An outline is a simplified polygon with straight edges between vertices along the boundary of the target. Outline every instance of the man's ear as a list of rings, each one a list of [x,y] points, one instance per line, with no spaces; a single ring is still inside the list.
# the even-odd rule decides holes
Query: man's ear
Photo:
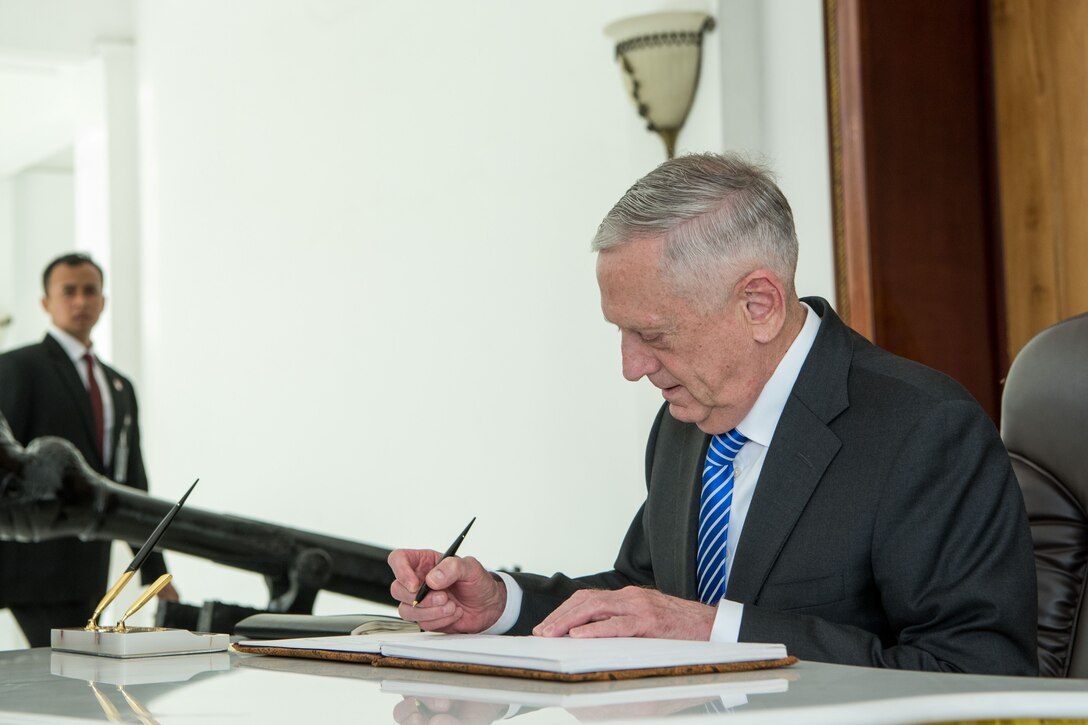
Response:
[[[784,326],[786,319],[786,309],[785,292],[780,279],[773,272],[763,269],[757,269],[745,276],[738,284],[741,294],[745,301],[746,318],[752,332],[754,341],[766,344],[776,338]]]

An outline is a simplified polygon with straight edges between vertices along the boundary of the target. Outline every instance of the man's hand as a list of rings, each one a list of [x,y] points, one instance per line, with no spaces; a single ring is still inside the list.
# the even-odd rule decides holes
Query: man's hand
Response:
[[[176,602],[180,600],[180,597],[178,592],[172,583],[169,583],[161,589],[157,594],[157,599],[164,601],[171,601]]]
[[[400,602],[399,614],[403,619],[417,622],[423,630],[462,633],[475,633],[485,630],[498,620],[506,606],[506,590],[504,584],[493,576],[473,557],[450,557],[443,559],[438,551],[399,549],[389,555],[388,562],[396,578],[390,588],[391,595]],[[416,607],[410,606],[425,579],[430,591]]]
[[[709,640],[716,613],[715,607],[667,595],[652,589],[630,586],[617,591],[587,589],[576,592],[533,629],[533,634],[538,636],[559,637],[566,635],[576,638],[615,637],[640,637],[697,640]]]

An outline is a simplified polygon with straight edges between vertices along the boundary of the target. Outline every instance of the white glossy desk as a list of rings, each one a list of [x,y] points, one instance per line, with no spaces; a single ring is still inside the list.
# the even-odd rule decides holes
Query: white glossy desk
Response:
[[[919,723],[1023,717],[1040,718],[1088,718],[1088,680],[1055,680],[898,672],[812,663],[772,671],[677,678],[655,678],[631,682],[566,684],[446,673],[430,673],[324,661],[219,654],[151,661],[114,661],[37,649],[0,652],[0,723],[120,722],[153,724],[284,723],[428,723],[433,713],[437,723],[488,723],[511,715],[519,723],[629,722],[708,723],[712,717],[731,723]]]

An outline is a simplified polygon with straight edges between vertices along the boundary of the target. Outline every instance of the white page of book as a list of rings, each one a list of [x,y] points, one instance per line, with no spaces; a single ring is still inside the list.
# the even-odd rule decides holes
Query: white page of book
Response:
[[[634,638],[601,638],[591,639],[524,637],[497,635],[448,635],[422,640],[406,640],[391,641],[383,637],[380,653],[384,656],[519,668],[572,674],[602,671],[740,662],[785,658],[787,654],[784,645],[756,643],[715,643],[699,641]]]

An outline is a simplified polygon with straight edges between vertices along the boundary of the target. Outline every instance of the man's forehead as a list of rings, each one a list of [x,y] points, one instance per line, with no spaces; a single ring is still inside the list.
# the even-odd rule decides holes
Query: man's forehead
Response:
[[[643,282],[626,278],[622,280],[601,281],[601,310],[605,319],[619,328],[637,330],[660,329],[671,326],[675,315],[675,298],[668,290],[656,284]]]
[[[666,277],[663,266],[663,238],[646,238],[600,252],[597,261],[597,273],[602,309],[605,319],[623,329],[642,331],[663,331],[675,328],[682,317],[689,313],[689,306]]]
[[[87,262],[79,265],[59,265],[53,269],[50,275],[50,286],[58,284],[64,287],[85,286],[90,285],[99,286],[102,280],[96,268]]]
[[[602,305],[602,310],[605,320],[621,330],[628,330],[644,332],[649,331],[664,331],[673,327],[674,323],[673,319],[655,310],[647,311],[624,309],[618,309],[610,310]]]

